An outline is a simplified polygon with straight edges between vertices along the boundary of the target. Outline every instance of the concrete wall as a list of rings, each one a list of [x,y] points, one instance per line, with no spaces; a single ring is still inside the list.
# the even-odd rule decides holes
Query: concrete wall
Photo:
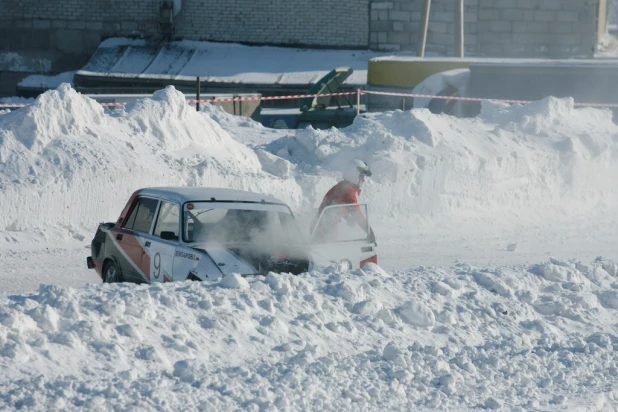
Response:
[[[465,0],[465,53],[481,56],[502,57],[549,57],[553,58],[578,56],[589,57],[594,53],[597,43],[598,0]],[[385,50],[417,50],[423,0],[390,0],[375,2],[371,4],[370,41],[371,48]],[[456,0],[433,0],[428,31],[426,53],[454,55]]]

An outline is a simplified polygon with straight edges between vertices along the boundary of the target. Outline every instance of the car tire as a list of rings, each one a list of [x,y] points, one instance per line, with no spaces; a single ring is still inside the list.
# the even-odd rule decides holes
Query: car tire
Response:
[[[122,275],[118,266],[113,260],[108,260],[104,266],[103,275],[103,283],[114,283],[123,282]]]

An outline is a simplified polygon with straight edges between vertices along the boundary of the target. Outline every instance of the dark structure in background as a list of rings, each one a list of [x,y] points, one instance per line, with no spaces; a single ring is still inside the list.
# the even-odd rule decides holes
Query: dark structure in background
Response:
[[[268,1],[242,0],[151,0],[129,1],[101,0],[66,0],[59,2],[44,0],[0,1],[0,95],[13,95],[15,86],[22,78],[30,74],[48,74],[80,69],[86,63],[102,39],[119,36],[141,38],[157,42],[175,39],[202,40],[259,44],[404,51],[417,49],[423,0],[339,0],[335,2],[327,0],[272,0]],[[607,0],[464,0],[464,46],[466,55],[501,57],[535,57],[552,58],[591,57],[607,24]],[[453,0],[432,0],[427,35],[427,54],[456,55],[457,8],[458,2]]]

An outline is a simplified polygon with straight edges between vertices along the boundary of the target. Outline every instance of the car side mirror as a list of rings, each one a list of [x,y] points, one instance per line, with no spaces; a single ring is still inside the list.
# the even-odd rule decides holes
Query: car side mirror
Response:
[[[174,232],[170,231],[162,231],[160,235],[161,239],[166,240],[178,240],[178,237]]]

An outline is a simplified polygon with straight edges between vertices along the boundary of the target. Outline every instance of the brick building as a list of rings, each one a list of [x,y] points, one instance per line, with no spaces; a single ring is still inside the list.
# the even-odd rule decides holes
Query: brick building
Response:
[[[0,55],[14,52],[46,57],[50,73],[74,69],[85,63],[102,39],[114,36],[133,36],[159,39],[173,26],[175,38],[277,45],[296,45],[337,48],[370,48],[376,50],[416,50],[423,0],[339,0],[335,2],[326,0],[229,0],[225,2],[213,0],[66,0],[57,3],[45,0],[0,1]],[[605,30],[607,0],[465,0],[465,53],[478,56],[547,57],[591,57],[598,43],[599,34]],[[455,30],[455,0],[433,0],[429,26],[427,52],[445,55],[454,54]],[[161,5],[174,3],[176,12],[170,25],[166,14],[169,10]],[[4,69],[0,57],[0,73]]]
[[[601,34],[605,32],[607,9],[607,0],[464,0],[464,40],[466,53],[479,56],[498,57],[590,57],[594,54]],[[370,47],[375,49],[416,50],[423,5],[424,1],[391,0],[371,3]],[[426,51],[444,55],[453,55],[455,51],[455,9],[457,1],[449,0],[432,0]]]

